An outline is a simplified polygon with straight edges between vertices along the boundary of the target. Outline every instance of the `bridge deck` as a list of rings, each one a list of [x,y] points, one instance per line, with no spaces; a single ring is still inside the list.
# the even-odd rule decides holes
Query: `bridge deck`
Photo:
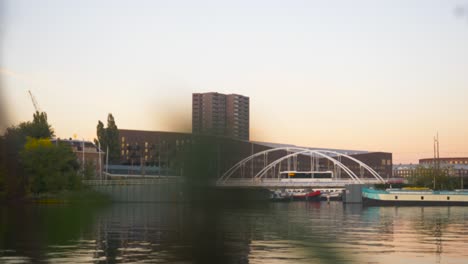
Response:
[[[257,188],[309,188],[313,187],[317,188],[324,187],[328,188],[335,187],[344,187],[347,185],[357,184],[356,181],[350,180],[319,181],[310,181],[304,182],[290,181],[292,182],[273,180],[269,180],[265,179],[261,181],[243,180],[239,180],[229,179],[231,180],[221,183],[217,182],[216,186],[221,187],[229,187],[250,188],[248,187]],[[362,183],[359,184],[377,184],[382,182],[376,179],[361,179]]]

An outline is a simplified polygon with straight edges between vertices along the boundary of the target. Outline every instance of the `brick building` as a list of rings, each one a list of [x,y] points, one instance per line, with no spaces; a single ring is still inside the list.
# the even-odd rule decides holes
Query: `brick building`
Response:
[[[83,162],[89,164],[94,167],[95,175],[99,175],[100,171],[104,169],[105,163],[105,156],[106,158],[105,152],[102,151],[100,152],[97,146],[93,142],[80,140],[68,139],[51,139],[51,141],[54,145],[57,142],[69,144],[73,152],[76,156],[80,167],[83,167]],[[98,160],[101,159],[101,162]]]
[[[225,136],[238,139],[249,140],[249,98],[245,96],[234,94],[227,94],[229,95],[213,92],[208,93],[196,93],[192,94],[192,132],[195,134],[200,134],[218,136]]]
[[[187,133],[166,132],[158,131],[146,131],[119,129],[119,139],[121,146],[121,164],[135,166],[149,166],[157,167],[163,171],[168,171],[176,166],[177,157],[184,153],[191,150],[194,143],[206,136],[195,135]],[[283,147],[298,147],[293,145],[280,144],[263,142],[257,142],[235,139],[227,137],[219,137],[214,136],[208,137],[210,144],[215,146],[212,150],[213,176],[219,176],[239,161],[255,153],[274,148]],[[348,150],[334,150],[341,153],[350,155],[370,166],[384,178],[390,178],[392,175],[392,154],[385,152],[375,152]],[[311,169],[310,157],[304,156],[299,156],[295,162],[295,168],[289,167],[289,169],[301,170],[305,171]],[[248,168],[254,172],[260,171],[264,166],[266,162],[263,157],[259,157],[250,163]],[[354,163],[344,158],[341,161],[359,176],[363,172],[365,177],[372,177],[366,172],[364,172]],[[329,161],[323,158],[318,161],[321,170],[332,170],[333,164]],[[268,163],[283,156],[285,153],[277,152],[268,154]],[[287,170],[287,161],[284,161],[282,169]],[[183,174],[180,170],[171,172],[178,175]]]
[[[468,178],[468,157],[444,157],[439,159],[429,158],[419,159],[419,164],[401,165],[395,165],[393,169],[393,175],[396,177],[406,177],[417,176],[416,173],[425,173],[423,172],[432,173],[437,161],[441,170],[442,170],[450,176],[455,177],[459,177]]]

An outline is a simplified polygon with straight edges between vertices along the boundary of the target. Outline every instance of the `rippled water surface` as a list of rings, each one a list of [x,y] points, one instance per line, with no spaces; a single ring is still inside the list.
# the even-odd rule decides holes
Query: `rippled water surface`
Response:
[[[359,205],[344,205],[339,202],[292,202],[288,203],[261,203],[248,206],[196,207],[183,204],[115,204],[96,208],[58,205],[13,207],[0,207],[0,263],[225,263],[438,263],[468,263],[468,207],[363,207]]]

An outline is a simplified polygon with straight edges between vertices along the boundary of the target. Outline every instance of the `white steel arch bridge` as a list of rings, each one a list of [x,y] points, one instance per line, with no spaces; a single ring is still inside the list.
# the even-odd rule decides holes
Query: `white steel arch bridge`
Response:
[[[343,187],[350,184],[369,184],[386,183],[387,181],[368,165],[349,155],[331,150],[315,149],[311,149],[296,147],[282,147],[265,150],[254,154],[238,162],[218,178],[216,185],[220,187],[259,187],[272,188],[337,187]],[[325,172],[333,176],[326,179],[321,178],[297,179],[285,177],[285,173],[292,172],[299,172],[301,167],[303,172],[310,174],[319,174]]]

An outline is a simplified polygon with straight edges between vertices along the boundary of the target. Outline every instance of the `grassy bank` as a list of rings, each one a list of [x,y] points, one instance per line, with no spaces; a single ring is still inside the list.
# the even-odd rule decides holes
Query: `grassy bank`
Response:
[[[88,188],[83,189],[71,191],[66,190],[55,193],[46,193],[31,195],[29,200],[32,202],[42,204],[103,204],[110,203],[110,199],[105,195]]]

